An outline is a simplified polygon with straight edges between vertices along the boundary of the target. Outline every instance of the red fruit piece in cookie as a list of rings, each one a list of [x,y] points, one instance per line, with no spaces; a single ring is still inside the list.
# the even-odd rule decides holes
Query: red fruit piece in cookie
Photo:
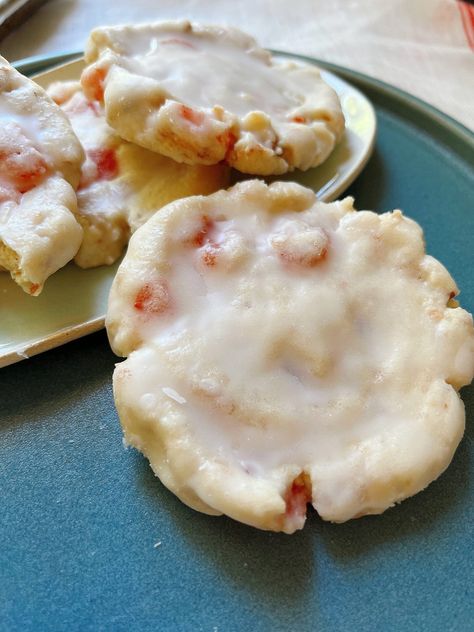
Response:
[[[19,193],[27,192],[42,182],[48,172],[48,165],[46,159],[27,136],[23,132],[20,126],[14,122],[8,122],[0,128],[0,178],[7,180],[16,188]]]

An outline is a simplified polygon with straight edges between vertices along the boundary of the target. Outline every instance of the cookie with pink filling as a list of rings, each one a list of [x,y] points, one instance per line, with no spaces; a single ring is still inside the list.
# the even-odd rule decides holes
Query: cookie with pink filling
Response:
[[[249,181],[207,197],[195,197],[171,203],[134,234],[111,291],[107,320],[108,335],[115,353],[129,357],[114,372],[114,394],[126,441],[143,452],[164,484],[191,507],[209,514],[224,514],[259,528],[290,533],[303,527],[309,502],[324,520],[339,522],[367,514],[377,514],[423,489],[446,469],[464,432],[464,408],[457,389],[471,381],[474,371],[474,331],[472,317],[454,301],[457,286],[443,265],[425,253],[421,227],[398,211],[382,214],[354,210],[352,198],[328,204],[317,201],[313,192],[296,184]]]

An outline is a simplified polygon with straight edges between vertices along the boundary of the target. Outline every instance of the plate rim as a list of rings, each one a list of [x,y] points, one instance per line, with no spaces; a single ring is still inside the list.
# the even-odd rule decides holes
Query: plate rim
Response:
[[[67,326],[39,339],[27,342],[24,348],[17,350],[13,350],[5,354],[0,356],[0,369],[11,365],[62,345],[85,336],[101,330],[105,327],[105,316],[99,316],[75,325]]]

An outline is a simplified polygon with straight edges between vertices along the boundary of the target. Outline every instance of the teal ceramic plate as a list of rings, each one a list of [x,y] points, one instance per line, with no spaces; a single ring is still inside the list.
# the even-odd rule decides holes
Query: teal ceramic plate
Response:
[[[291,536],[260,532],[227,519],[202,516],[183,505],[160,484],[138,452],[124,450],[111,392],[111,375],[115,361],[102,331],[0,371],[0,629],[7,631],[152,631],[261,632],[294,631],[467,632],[474,628],[474,551],[474,388],[463,389],[467,413],[467,433],[449,469],[424,492],[377,517],[367,517],[341,525],[325,524],[312,512],[303,531]],[[360,208],[371,208],[381,212],[398,206],[423,225],[429,252],[445,262],[460,286],[463,306],[474,311],[474,283],[473,134],[422,103],[387,86],[340,68],[329,68],[358,87],[375,105],[379,125],[374,154],[350,190]]]
[[[108,292],[118,265],[87,270],[81,270],[70,264],[49,279],[41,295],[34,299],[27,295],[5,274],[0,274],[0,294],[2,302],[3,317],[0,321],[0,367],[13,363],[97,330],[103,328]],[[320,167],[290,176],[314,189],[322,200],[332,200],[345,190],[361,171],[372,152],[376,129],[376,118],[370,101],[355,88],[332,73],[325,72],[324,77],[338,93],[346,119],[346,132],[330,157]],[[46,88],[52,81],[78,79],[83,68],[82,59],[65,60],[60,57],[54,57],[49,60],[51,68],[44,71],[44,66],[48,61],[43,58],[20,63],[19,68],[24,72],[34,73],[35,81]]]

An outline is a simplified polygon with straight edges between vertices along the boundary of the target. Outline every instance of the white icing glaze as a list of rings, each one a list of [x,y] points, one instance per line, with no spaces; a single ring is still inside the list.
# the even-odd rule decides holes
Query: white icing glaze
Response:
[[[242,117],[255,110],[263,110],[277,117],[285,118],[288,110],[296,107],[304,101],[305,90],[311,86],[299,85],[281,75],[264,60],[230,41],[217,40],[200,37],[193,33],[181,33],[175,37],[165,33],[149,38],[145,33],[135,32],[121,51],[126,58],[125,67],[132,72],[156,79],[173,98],[196,107],[211,108],[218,105]]]
[[[23,133],[35,144],[40,147],[42,134],[40,126],[36,116],[25,113],[21,113],[11,105],[10,105],[7,97],[0,94],[0,126],[2,126],[9,122],[14,122],[21,128]]]
[[[183,395],[193,412],[193,427],[201,442],[219,452],[224,450],[237,459],[252,463],[255,470],[281,466],[290,459],[303,467],[314,460],[331,459],[349,441],[357,441],[399,421],[408,424],[420,411],[408,395],[399,403],[399,390],[390,378],[390,365],[411,354],[412,337],[399,348],[419,299],[417,279],[397,283],[398,270],[394,269],[376,270],[361,284],[352,282],[350,247],[343,228],[331,233],[331,252],[327,262],[311,270],[292,270],[282,262],[269,242],[282,232],[282,219],[251,215],[220,223],[215,233],[216,243],[225,242],[225,233],[232,227],[248,245],[245,269],[221,271],[218,266],[207,271],[194,258],[200,251],[174,255],[170,262],[172,272],[167,279],[175,300],[173,323],[153,322],[146,330],[146,337],[159,347],[165,357],[176,349],[189,348],[188,358],[194,374],[206,376],[216,368],[219,372],[208,400],[193,393],[187,380],[172,380],[173,388]],[[248,402],[255,398],[269,403],[274,431],[269,437],[266,425],[255,426],[235,422],[235,417],[219,414],[211,404],[218,395],[232,401],[236,395]],[[170,367],[144,367],[137,371],[137,386],[147,392],[168,379]],[[309,211],[302,215],[294,229],[306,230],[311,226],[328,228],[328,221]],[[370,313],[373,281],[379,285],[377,299],[387,306],[377,316]],[[432,340],[433,331],[426,332],[421,318],[414,328],[419,333],[418,344]],[[407,314],[393,322],[390,305],[405,304]],[[254,281],[243,284],[242,275]],[[321,417],[322,423],[313,423],[315,416]],[[369,235],[364,240],[363,249],[371,239]],[[199,382],[193,387],[199,390],[204,386]]]
[[[361,513],[378,513],[396,501],[426,486],[447,465],[463,431],[462,405],[447,380],[458,385],[471,381],[474,368],[474,337],[471,317],[462,310],[445,307],[455,284],[439,263],[429,260],[430,273],[444,270],[444,281],[437,286],[427,283],[419,264],[425,261],[421,228],[397,212],[380,216],[367,212],[353,213],[350,200],[330,205],[319,203],[300,213],[276,213],[247,198],[242,200],[224,194],[195,208],[188,202],[185,215],[174,214],[160,226],[157,218],[143,235],[141,247],[145,253],[159,252],[166,262],[166,292],[161,284],[158,298],[150,299],[154,291],[148,270],[137,262],[140,231],[132,243],[130,288],[145,282],[147,293],[111,293],[109,320],[112,345],[131,355],[123,366],[118,400],[136,408],[132,419],[150,418],[157,427],[183,427],[204,469],[216,463],[266,482],[281,477],[282,493],[289,480],[286,471],[311,475],[314,506],[328,519],[345,520]],[[141,448],[159,470],[159,456],[144,436],[131,443]],[[128,325],[141,342],[126,350]],[[138,436],[140,425],[126,418],[126,432]],[[203,488],[188,478],[185,483],[204,499]],[[433,419],[430,401],[440,402]],[[228,512],[223,506],[206,500],[213,508]],[[206,226],[199,212],[210,218]],[[380,474],[374,477],[371,463]],[[177,492],[191,505],[184,492]]]
[[[80,140],[82,145],[86,151],[92,149],[105,146],[112,144],[116,144],[119,140],[115,133],[106,122],[104,116],[103,111],[98,102],[92,102],[87,100],[80,89],[80,83],[75,83],[76,90],[66,102],[62,106],[63,111],[66,113],[75,133]]]

